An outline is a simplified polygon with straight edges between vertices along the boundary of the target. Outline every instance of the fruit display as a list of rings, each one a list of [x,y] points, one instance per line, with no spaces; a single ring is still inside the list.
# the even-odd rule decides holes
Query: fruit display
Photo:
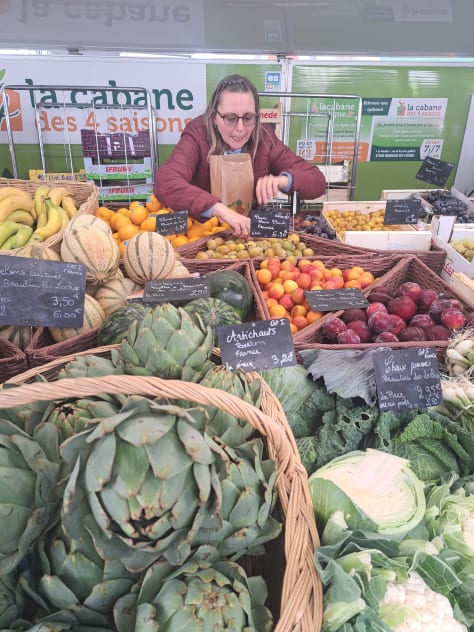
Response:
[[[456,223],[474,223],[474,210],[471,210],[465,201],[457,197],[447,190],[432,190],[420,195],[430,206],[430,214],[439,215],[456,216]]]
[[[314,252],[313,248],[308,247],[298,233],[289,233],[288,238],[257,238],[247,240],[243,238],[228,236],[216,236],[211,238],[206,241],[206,249],[198,251],[195,255],[195,259],[244,259],[266,257],[280,257],[284,258],[290,256],[298,257],[305,256],[312,256]]]
[[[466,238],[461,239],[454,239],[449,242],[451,247],[468,261],[471,262],[474,257],[474,239]]]
[[[62,231],[70,220],[76,215],[78,206],[73,196],[65,186],[50,187],[46,184],[38,187],[33,195],[17,187],[11,186],[0,187],[0,250],[10,251],[35,242],[44,242]]]
[[[325,217],[320,214],[306,213],[297,213],[294,217],[293,227],[295,231],[315,235],[323,238],[334,239],[336,238],[336,230],[330,226],[326,220]]]
[[[439,341],[447,341],[453,333],[474,323],[474,312],[467,312],[463,304],[459,299],[450,297],[431,288],[424,288],[414,281],[406,281],[400,285],[395,292],[382,285],[372,288],[367,295],[370,304],[364,309],[346,309],[340,315],[329,318],[321,325],[325,341],[329,343],[347,344]]]
[[[261,289],[263,298],[270,317],[283,317],[289,319],[291,332],[295,333],[321,318],[323,314],[312,309],[305,296],[305,291],[325,290],[345,288],[355,288],[364,289],[374,282],[375,278],[373,274],[360,266],[355,266],[345,269],[334,267],[327,268],[323,261],[316,259],[308,259],[302,258],[295,262],[289,259],[280,260],[278,257],[264,259],[255,270],[255,275]]]
[[[360,210],[350,210],[328,209],[323,211],[323,214],[331,226],[343,240],[346,231],[394,231],[399,230],[399,225],[384,225],[385,208],[380,208],[365,213]]]
[[[101,206],[96,209],[95,213],[97,217],[103,220],[110,226],[113,238],[117,242],[121,255],[129,239],[135,235],[144,232],[156,232],[156,215],[174,213],[173,209],[164,206],[152,193],[146,202],[132,201],[128,207],[123,206],[115,210],[106,206]],[[222,232],[229,227],[225,224],[220,224],[216,217],[210,218],[204,222],[199,222],[188,216],[186,233],[177,235],[165,235],[164,237],[175,249],[184,246],[203,237],[212,235],[217,232]]]

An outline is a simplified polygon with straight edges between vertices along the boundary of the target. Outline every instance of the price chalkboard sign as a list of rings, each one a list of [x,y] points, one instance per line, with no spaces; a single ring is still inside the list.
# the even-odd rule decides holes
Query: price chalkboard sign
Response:
[[[342,288],[331,290],[315,290],[305,291],[305,297],[310,305],[312,310],[322,312],[359,307],[363,308],[367,306],[369,302],[359,288]]]
[[[280,318],[233,325],[225,325],[217,328],[218,341],[221,353],[222,364],[231,369],[240,369],[246,371],[254,371],[289,366],[296,364],[296,356],[288,318]]]
[[[210,296],[210,288],[208,280],[202,278],[188,277],[182,277],[184,278],[160,279],[145,282],[143,297],[143,303],[157,303],[170,302],[180,300],[191,300]]]
[[[272,210],[255,208],[250,211],[250,236],[254,237],[271,238],[284,238],[288,236],[290,223],[291,212],[287,210],[277,209]]]
[[[158,214],[155,216],[156,220],[156,231],[162,235],[166,235],[183,234],[187,232],[188,210],[184,210],[182,211],[176,211],[168,213]]]
[[[406,199],[389,199],[386,201],[386,205],[384,217],[384,225],[391,225],[416,224],[418,220],[421,210],[421,199],[417,198],[408,198]]]
[[[421,165],[418,172],[415,177],[419,180],[432,184],[439,187],[444,187],[445,184],[454,166],[452,163],[451,163],[427,156]]]
[[[0,255],[0,325],[16,325],[67,328],[77,328],[83,325],[86,276],[86,267],[80,264],[50,261],[5,255]]]
[[[381,411],[392,410],[397,411],[413,409],[422,409],[442,404],[442,395],[437,356],[434,348],[419,348],[394,350],[384,348],[376,351],[373,355],[378,402],[378,406]]]

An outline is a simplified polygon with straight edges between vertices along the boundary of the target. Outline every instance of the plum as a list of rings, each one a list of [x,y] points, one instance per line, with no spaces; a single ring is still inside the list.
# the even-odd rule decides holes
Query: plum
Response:
[[[380,333],[384,331],[389,331],[392,323],[391,322],[390,315],[386,312],[382,311],[378,311],[369,316],[368,323],[369,328],[372,332],[376,334]]]
[[[380,302],[386,304],[393,296],[392,292],[386,288],[381,286],[377,287],[372,288],[367,296],[368,301],[371,303],[376,302]]]
[[[415,302],[407,295],[401,295],[390,300],[387,305],[387,311],[392,314],[395,314],[402,318],[407,324],[411,319],[417,312],[417,306]]]
[[[387,309],[384,303],[378,302],[374,302],[369,304],[366,309],[366,313],[367,317],[369,317],[376,312],[381,311],[385,313],[387,313]]]
[[[438,299],[438,294],[434,289],[428,288],[422,288],[418,302],[418,308],[420,312],[427,312],[434,300]]]
[[[371,332],[366,321],[360,320],[355,320],[350,322],[347,326],[349,330],[353,330],[359,337],[361,342],[366,343],[370,341],[371,337]]]
[[[409,322],[409,325],[412,326],[420,327],[424,329],[427,327],[434,325],[434,321],[430,315],[426,313],[419,313],[415,314]]]
[[[453,307],[451,307],[442,311],[440,316],[440,320],[441,324],[451,330],[461,329],[465,324],[465,318],[463,312]]]
[[[398,337],[400,341],[404,342],[421,341],[426,340],[425,330],[420,327],[414,327],[408,326],[400,332]]]
[[[398,342],[399,338],[393,333],[389,331],[384,331],[376,336],[372,341],[378,343],[383,342]]]
[[[349,308],[345,310],[341,316],[341,319],[347,324],[351,322],[356,320],[358,321],[362,321],[366,322],[368,317],[365,309],[361,308]]]
[[[351,329],[346,329],[348,330],[343,331],[337,335],[337,344],[360,344],[361,340],[355,331]]]
[[[431,316],[435,323],[439,324],[442,311],[452,306],[449,299],[439,298],[433,301],[427,313]]]
[[[337,317],[333,317],[324,322],[322,327],[324,335],[331,341],[336,341],[339,334],[347,329],[346,325],[341,319]]]
[[[468,327],[473,327],[474,325],[474,312],[469,312],[465,314],[465,326]]]
[[[433,341],[444,341],[449,339],[450,335],[450,330],[443,325],[439,324],[435,324],[425,329],[425,333],[428,340]]]
[[[410,297],[415,303],[419,302],[421,295],[422,288],[417,282],[407,281],[402,283],[398,289],[397,295],[399,296],[406,295]]]
[[[396,314],[389,314],[390,322],[390,326],[388,330],[389,331],[397,336],[402,329],[406,328],[407,324],[401,317]]]

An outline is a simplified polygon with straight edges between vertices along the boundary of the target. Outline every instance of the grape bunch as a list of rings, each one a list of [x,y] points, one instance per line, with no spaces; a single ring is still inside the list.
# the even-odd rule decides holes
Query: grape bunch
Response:
[[[474,212],[469,209],[467,204],[462,200],[454,196],[448,190],[434,190],[421,195],[432,207],[432,213],[436,215],[453,215],[457,217],[457,223],[470,223],[474,222]]]
[[[323,216],[315,214],[297,214],[294,219],[294,231],[302,232],[324,238],[332,239],[336,239],[336,232],[333,228],[329,226],[327,222]]]

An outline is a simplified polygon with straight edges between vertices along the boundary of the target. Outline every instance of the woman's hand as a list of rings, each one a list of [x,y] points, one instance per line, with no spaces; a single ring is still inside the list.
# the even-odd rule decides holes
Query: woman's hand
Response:
[[[284,175],[277,176],[267,175],[258,179],[255,191],[257,202],[261,205],[265,205],[270,200],[276,197],[281,190],[288,186],[289,183],[288,176]]]
[[[250,232],[250,218],[238,213],[220,202],[214,206],[213,214],[223,223],[228,224],[234,236],[248,239]]]

